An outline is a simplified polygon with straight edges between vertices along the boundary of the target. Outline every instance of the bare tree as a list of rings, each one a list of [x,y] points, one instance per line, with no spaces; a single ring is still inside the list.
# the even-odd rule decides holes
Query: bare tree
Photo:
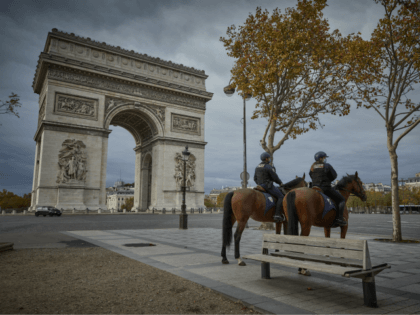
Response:
[[[19,101],[19,96],[16,94],[12,92],[10,96],[9,95],[9,100],[5,101],[1,101],[0,99],[0,114],[12,114],[19,118],[19,115],[16,108],[21,107],[21,103]],[[1,123],[0,125],[1,127]]]

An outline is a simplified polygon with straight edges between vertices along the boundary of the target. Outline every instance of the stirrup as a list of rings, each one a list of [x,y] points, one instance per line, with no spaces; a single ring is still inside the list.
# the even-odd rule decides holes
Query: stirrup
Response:
[[[273,218],[273,219],[276,223],[280,223],[285,221],[286,219],[284,215],[285,214],[281,214],[278,216],[274,215]]]
[[[347,226],[347,222],[343,219],[335,219],[334,224],[338,225],[339,226]]]

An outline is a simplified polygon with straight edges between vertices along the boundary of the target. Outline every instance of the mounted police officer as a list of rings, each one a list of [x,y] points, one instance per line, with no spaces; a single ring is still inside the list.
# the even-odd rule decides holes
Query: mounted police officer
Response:
[[[322,151],[315,153],[315,158],[316,162],[312,164],[309,174],[312,179],[312,186],[316,186],[321,188],[325,194],[333,200],[338,208],[337,211],[338,213],[335,222],[337,224],[340,226],[346,226],[347,222],[344,220],[343,215],[344,209],[346,204],[345,199],[340,193],[331,187],[331,182],[337,178],[337,174],[333,167],[330,164],[326,163],[328,157],[326,153]]]
[[[267,192],[277,198],[276,210],[273,218],[275,222],[281,222],[285,220],[285,218],[282,212],[282,203],[284,196],[280,189],[272,184],[275,182],[280,185],[282,185],[282,182],[277,175],[274,167],[270,165],[271,159],[271,154],[265,152],[260,155],[262,161],[255,169],[254,181],[259,185],[264,188]]]

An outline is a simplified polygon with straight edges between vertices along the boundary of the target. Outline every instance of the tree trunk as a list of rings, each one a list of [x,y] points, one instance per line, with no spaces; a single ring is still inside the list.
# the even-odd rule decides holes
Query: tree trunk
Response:
[[[398,182],[398,164],[397,155],[395,149],[389,150],[391,165],[391,188],[392,200],[393,222],[393,241],[397,242],[402,240],[401,222],[400,215],[399,205]]]

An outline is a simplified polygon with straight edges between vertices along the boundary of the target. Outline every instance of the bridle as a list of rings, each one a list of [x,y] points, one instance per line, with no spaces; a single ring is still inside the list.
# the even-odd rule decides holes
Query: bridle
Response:
[[[358,185],[359,189],[359,192],[356,192],[352,191],[349,190],[344,188],[345,187],[341,188],[337,187],[339,191],[340,190],[343,190],[349,192],[355,196],[356,196],[363,200],[364,198],[364,196],[363,196],[359,193],[361,190],[362,192],[362,187],[359,181],[357,179],[356,181]]]

